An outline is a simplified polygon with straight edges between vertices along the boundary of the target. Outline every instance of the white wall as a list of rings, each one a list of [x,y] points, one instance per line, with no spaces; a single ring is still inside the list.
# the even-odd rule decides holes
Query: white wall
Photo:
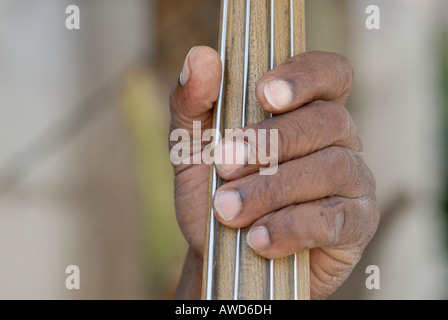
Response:
[[[120,78],[131,64],[138,62],[147,51],[151,38],[148,25],[149,2],[142,0],[97,0],[93,1],[37,0],[0,0],[0,258],[0,299],[109,298],[144,297],[138,235],[135,231],[138,222],[131,158],[118,110]],[[65,267],[73,263],[81,268],[81,290],[76,292],[65,289]],[[65,8],[71,4],[79,5],[81,12],[81,29],[70,31],[65,28]],[[81,102],[96,92],[97,98],[86,105]],[[87,111],[78,121],[79,111]],[[100,91],[113,78],[111,85]],[[75,130],[68,131],[74,121]]]
[[[377,194],[383,213],[380,229],[353,277],[340,293],[353,297],[349,287],[357,287],[356,294],[359,299],[443,299],[448,294],[446,248],[444,240],[446,235],[446,226],[441,209],[442,165],[440,145],[441,133],[441,107],[438,99],[437,66],[437,33],[440,29],[440,19],[448,13],[446,1],[395,0],[391,1],[372,0],[348,1],[349,23],[351,31],[351,44],[348,50],[356,72],[356,84],[348,107],[352,110],[364,143],[367,162],[377,179]],[[369,264],[379,265],[381,272],[381,290],[366,291],[363,282],[367,276],[363,272]],[[363,26],[366,6],[377,4],[381,11],[381,30],[369,31]]]

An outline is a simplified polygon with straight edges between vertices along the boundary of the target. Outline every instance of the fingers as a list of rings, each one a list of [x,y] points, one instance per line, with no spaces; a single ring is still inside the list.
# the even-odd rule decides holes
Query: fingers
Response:
[[[347,148],[357,151],[362,151],[362,144],[358,136],[353,119],[345,108],[334,102],[316,101],[304,107],[293,111],[285,115],[280,115],[226,136],[222,149],[218,148],[214,156],[222,161],[216,163],[216,167],[220,176],[227,180],[234,180],[258,171],[261,167],[265,167],[268,160],[274,157],[272,150],[278,151],[276,156],[278,164],[308,155],[333,145]],[[226,161],[225,156],[229,149],[234,154],[241,154],[241,157]],[[266,132],[266,146],[261,146],[259,132]],[[275,130],[277,134],[277,141],[272,140],[271,133]],[[246,139],[246,148],[242,149],[237,147]],[[273,149],[273,143],[277,145]]]
[[[349,198],[356,198],[373,193],[375,186],[373,176],[365,164],[360,153],[339,147],[330,147],[306,157],[287,162],[280,165],[276,174],[271,176],[264,176],[255,174],[227,183],[217,190],[214,199],[215,210],[218,214],[218,219],[230,227],[237,228],[249,225],[262,216],[292,204],[298,204],[336,195]]]
[[[211,127],[212,115],[211,109],[218,97],[221,79],[222,69],[220,57],[216,51],[208,47],[199,46],[201,47],[194,47],[189,53],[185,61],[183,69],[178,82],[171,92],[170,99],[170,107],[172,116],[171,123],[171,129],[183,128],[191,131],[193,126],[193,121],[201,121],[204,127]]]
[[[354,77],[353,69],[349,61],[344,57],[334,53],[318,52],[310,52],[295,56],[282,65],[272,70],[262,77],[257,85],[256,94],[262,106],[266,111],[277,114],[288,112],[316,100],[334,101],[342,105],[344,105],[351,90]]]
[[[351,199],[340,197],[332,197],[302,204],[289,206],[277,212],[267,215],[255,223],[251,228],[247,236],[247,242],[257,253],[267,258],[279,258],[287,256],[304,249],[331,247],[336,250],[336,247],[348,249],[361,248],[352,252],[361,251],[370,239],[377,228],[379,220],[379,214],[372,198],[366,197]],[[338,262],[346,265],[355,264],[360,254],[342,256],[337,254]]]

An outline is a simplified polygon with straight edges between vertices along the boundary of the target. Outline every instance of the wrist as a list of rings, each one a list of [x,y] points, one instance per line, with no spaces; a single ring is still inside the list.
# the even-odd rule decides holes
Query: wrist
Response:
[[[181,300],[197,300],[201,298],[202,292],[202,279],[203,261],[203,257],[195,253],[190,247],[187,253],[179,283],[177,288],[176,293],[174,298]]]

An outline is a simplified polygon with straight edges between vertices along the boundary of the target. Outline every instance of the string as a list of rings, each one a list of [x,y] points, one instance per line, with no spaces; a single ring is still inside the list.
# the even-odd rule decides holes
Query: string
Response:
[[[246,127],[246,112],[247,98],[248,76],[249,54],[250,28],[250,20],[251,0],[246,0],[246,15],[245,38],[244,65],[243,99],[242,106],[242,128]],[[238,229],[237,232],[236,255],[235,260],[234,285],[234,300],[238,300],[239,276],[240,255],[241,233],[241,229]]]
[[[274,26],[275,6],[275,0],[271,0],[271,40],[270,44],[271,48],[270,57],[270,69],[272,70],[274,67],[274,32],[275,24]],[[270,259],[269,265],[270,277],[269,276],[270,281],[269,285],[270,291],[270,300],[274,300],[274,260]],[[272,119],[273,115],[271,112],[270,116]]]
[[[223,0],[223,14],[221,31],[222,29],[220,48],[220,55],[222,63],[222,74],[220,90],[216,113],[216,127],[215,144],[214,142],[215,150],[220,140],[218,139],[222,120],[222,110],[224,86],[224,82],[226,50],[227,27],[228,21],[228,0]],[[212,300],[212,287],[214,252],[214,229],[215,223],[213,206],[210,206],[209,232],[208,247],[207,267],[206,290],[205,296],[206,300]],[[212,166],[212,179],[211,197],[212,199],[217,189],[218,177],[215,166]]]
[[[294,43],[294,0],[290,0],[290,20],[291,48],[291,57],[295,56]],[[298,269],[297,262],[297,253],[294,253],[294,268],[293,266],[294,274],[294,300],[298,300],[298,277],[297,273]]]
[[[221,127],[224,89],[224,82],[226,55],[226,46],[228,19],[228,0],[223,0],[223,7],[221,43],[220,55],[223,67],[220,90],[216,113],[216,137],[219,137],[219,131]],[[213,206],[210,206],[210,210],[207,270],[205,297],[208,301],[212,299],[212,292],[214,256],[214,231],[215,223]],[[250,16],[251,0],[246,0],[246,18],[245,41],[244,66],[243,102],[242,111],[242,129],[246,124],[246,112],[248,79],[248,75],[250,30]],[[238,300],[239,274],[240,256],[241,234],[241,229],[238,229],[237,236],[234,283],[234,299]],[[270,60],[270,69],[274,69],[274,32],[275,0],[271,0],[271,37]],[[291,57],[295,55],[294,48],[294,0],[290,0],[290,11]],[[270,259],[270,278],[269,282],[270,294],[270,300],[274,300],[274,260]],[[297,252],[294,255],[294,299],[298,300],[297,257]],[[212,172],[212,188],[211,197],[213,198],[216,192],[218,183],[218,175],[215,167],[213,165]],[[215,138],[215,149],[218,145],[219,141]]]

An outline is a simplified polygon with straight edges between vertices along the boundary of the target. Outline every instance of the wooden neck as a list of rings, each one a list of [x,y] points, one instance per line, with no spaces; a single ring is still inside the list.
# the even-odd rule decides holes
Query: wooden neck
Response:
[[[220,98],[215,108],[215,127],[222,132],[226,129],[236,129],[266,120],[270,115],[261,108],[255,94],[256,82],[270,69],[281,64],[293,55],[305,52],[304,0],[222,0],[221,9],[221,36],[220,51],[224,66],[223,81]],[[226,228],[213,218],[213,210],[209,203],[204,262],[203,299],[230,300],[234,299],[249,300],[276,300],[309,299],[309,254],[307,250],[286,258],[273,261],[264,259],[256,254],[246,244],[247,229],[237,230]],[[224,182],[217,175],[212,166],[210,178],[210,200],[216,189]]]

